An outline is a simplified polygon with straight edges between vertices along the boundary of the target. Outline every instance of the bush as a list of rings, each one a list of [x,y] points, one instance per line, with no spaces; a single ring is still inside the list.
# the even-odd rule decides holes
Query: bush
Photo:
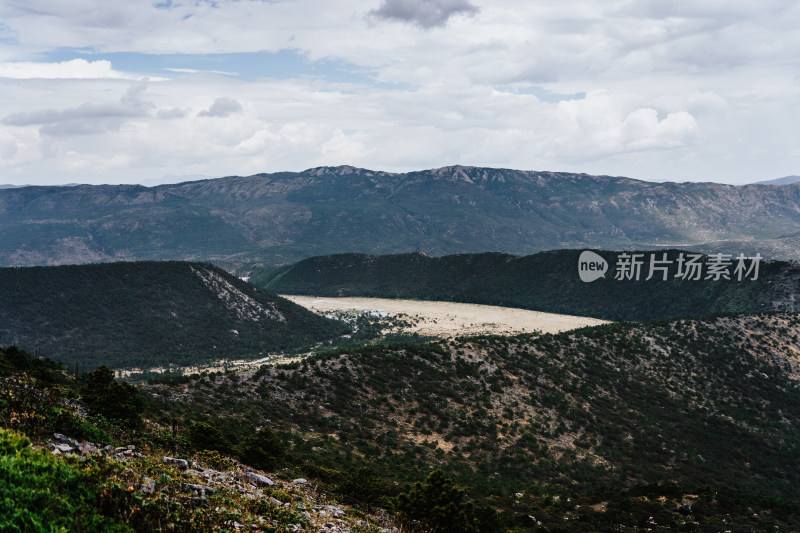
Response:
[[[253,435],[247,436],[242,442],[239,448],[240,461],[250,466],[263,470],[272,470],[278,467],[284,461],[287,451],[286,446],[274,432],[268,428],[263,428]]]
[[[344,497],[352,502],[363,505],[368,511],[374,506],[388,507],[390,502],[387,497],[390,493],[390,486],[383,480],[376,475],[373,470],[367,467],[363,467],[348,473],[344,480],[338,485],[338,490]]]
[[[307,477],[316,479],[328,484],[337,484],[342,482],[344,478],[344,475],[341,471],[316,465],[312,463],[305,463],[300,468],[302,473]]]
[[[234,465],[231,460],[221,455],[218,451],[212,450],[203,450],[198,453],[198,458],[200,462],[210,468],[220,471],[225,471],[233,469]]]
[[[63,383],[65,380],[62,370],[65,370],[62,366],[48,359],[40,359],[20,350],[15,346],[10,346],[5,348],[0,348],[0,376],[5,376],[23,372],[30,376],[38,379],[47,384]]]
[[[453,486],[451,481],[446,477],[442,471],[437,469],[429,475],[424,483],[417,482],[410,491],[402,494],[398,498],[398,509],[402,521],[413,531],[436,533],[477,532],[474,508],[471,502],[466,501],[463,491]]]
[[[199,422],[191,425],[189,429],[189,441],[196,451],[209,450],[225,453],[230,453],[232,447],[230,442],[217,427],[205,422]]]
[[[113,440],[106,431],[100,428],[91,420],[84,419],[67,410],[62,410],[50,419],[49,423],[54,431],[68,435],[73,438],[92,442],[99,445],[111,444]],[[101,425],[108,425],[100,416],[93,419]]]
[[[82,385],[80,389],[83,400],[91,412],[120,423],[124,428],[138,428],[142,426],[141,412],[142,408],[142,402],[137,390],[130,384],[117,381],[112,370],[103,365],[82,377]]]
[[[31,449],[29,440],[21,434],[0,429],[0,527],[2,531],[15,532],[89,531],[130,531],[126,527],[100,515],[95,505],[99,491],[97,474],[91,468],[81,469],[56,459],[45,450]]]

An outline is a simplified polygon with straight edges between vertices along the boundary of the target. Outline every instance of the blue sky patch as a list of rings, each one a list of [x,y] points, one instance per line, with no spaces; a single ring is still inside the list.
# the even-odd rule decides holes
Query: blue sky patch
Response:
[[[571,93],[560,93],[548,90],[540,86],[522,87],[501,86],[503,87],[497,87],[497,90],[514,94],[529,94],[535,96],[541,101],[551,103],[556,103],[567,100],[576,100],[583,99],[587,96],[585,92]]]
[[[59,48],[42,55],[37,59],[47,62],[58,62],[80,59],[90,61],[109,60],[115,70],[147,76],[176,76],[182,73],[203,72],[234,77],[243,81],[250,81],[266,78],[284,79],[299,78],[319,78],[330,82],[359,84],[372,86],[383,85],[375,81],[371,71],[342,61],[326,59],[315,61],[311,61],[304,55],[295,50],[283,50],[276,52],[230,53],[218,54],[148,54],[133,52],[98,53],[89,49]]]

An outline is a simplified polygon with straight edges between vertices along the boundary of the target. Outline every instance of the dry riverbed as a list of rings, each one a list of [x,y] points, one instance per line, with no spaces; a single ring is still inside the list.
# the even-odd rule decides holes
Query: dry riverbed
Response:
[[[439,301],[428,301],[351,297],[341,298],[280,295],[321,315],[357,315],[363,313],[377,314],[383,317],[399,319],[394,322],[406,324],[391,328],[392,333],[417,333],[422,336],[446,338],[480,334],[507,335],[525,333],[551,333],[608,323],[608,321],[593,318],[540,312],[514,308]],[[157,373],[176,372],[187,374],[224,371],[233,368],[241,368],[256,364],[273,364],[294,362],[303,359],[302,355],[283,356],[277,354],[265,355],[258,359],[221,360],[202,365],[189,367],[151,368],[146,370]],[[142,374],[143,369],[117,370],[117,376],[127,378]]]
[[[594,326],[609,322],[593,318],[547,313],[520,309],[474,304],[447,302],[351,297],[346,298],[280,295],[317,313],[346,312],[375,312],[392,316],[405,315],[410,318],[413,325],[401,331],[408,333],[417,333],[424,336],[449,337],[478,334],[512,334],[537,332],[552,333],[588,326]]]

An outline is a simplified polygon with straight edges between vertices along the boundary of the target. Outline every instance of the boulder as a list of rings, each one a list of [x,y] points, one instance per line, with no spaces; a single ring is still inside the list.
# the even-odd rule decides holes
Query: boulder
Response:
[[[267,486],[272,487],[275,483],[268,478],[262,475],[258,474],[254,472],[245,472],[243,475],[244,480],[248,481],[250,483],[255,486]]]
[[[189,465],[188,461],[184,459],[173,458],[171,457],[165,456],[162,460],[164,463],[172,465],[181,470],[185,470],[188,469]]]
[[[59,433],[54,433],[52,438],[59,443],[68,444],[74,448],[78,446],[77,441]]]
[[[331,505],[328,505],[324,506],[327,511],[335,517],[339,517],[344,515],[346,513],[342,509],[336,506]]]
[[[93,454],[98,452],[98,448],[93,444],[89,442],[82,442],[78,444],[78,450],[80,454],[84,456]]]
[[[139,486],[139,490],[144,493],[151,494],[155,492],[156,485],[154,480],[148,477],[144,477],[142,482]]]
[[[70,445],[65,443],[60,443],[55,445],[55,448],[60,451],[60,452],[65,454],[74,452],[74,448]]]
[[[189,493],[197,495],[200,498],[204,500],[208,494],[209,495],[213,494],[217,491],[215,489],[204,485],[185,483],[181,485],[181,490],[186,493]]]

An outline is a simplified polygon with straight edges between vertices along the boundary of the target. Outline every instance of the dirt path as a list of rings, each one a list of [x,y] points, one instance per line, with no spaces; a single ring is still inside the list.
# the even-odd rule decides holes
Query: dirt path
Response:
[[[395,315],[404,314],[409,316],[415,324],[404,331],[416,332],[421,335],[443,337],[484,333],[497,334],[511,334],[533,332],[553,333],[588,326],[600,325],[609,322],[600,319],[540,312],[520,309],[474,304],[434,301],[401,300],[389,299],[352,297],[345,298],[280,295],[313,311],[321,313],[340,311],[370,311]]]

